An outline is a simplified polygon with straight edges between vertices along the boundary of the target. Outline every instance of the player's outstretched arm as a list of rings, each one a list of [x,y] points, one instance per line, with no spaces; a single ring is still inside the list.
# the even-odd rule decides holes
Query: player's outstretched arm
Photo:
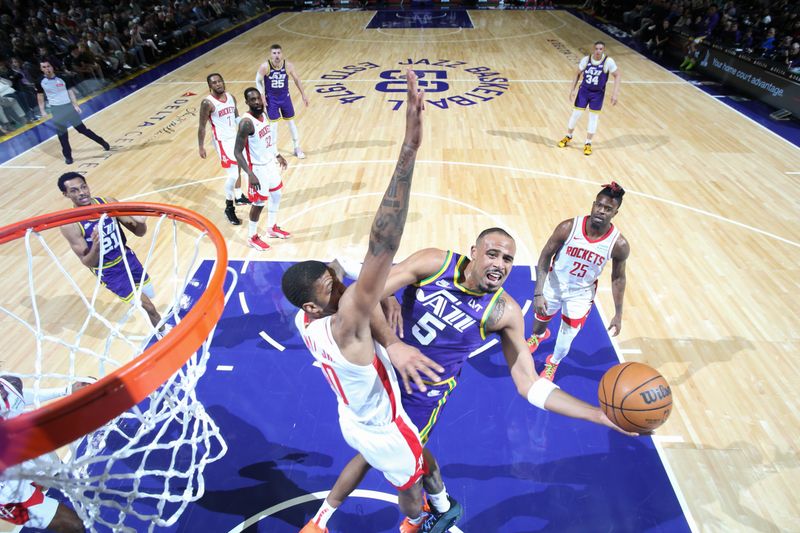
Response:
[[[406,74],[408,87],[407,96],[406,129],[403,143],[396,167],[372,224],[367,252],[364,259],[358,281],[353,285],[350,298],[343,298],[342,305],[348,305],[349,309],[339,314],[343,327],[347,321],[368,323],[372,311],[381,299],[387,277],[402,236],[408,211],[413,173],[417,151],[421,143],[422,133],[422,114],[424,93],[417,91],[416,75],[409,69]]]

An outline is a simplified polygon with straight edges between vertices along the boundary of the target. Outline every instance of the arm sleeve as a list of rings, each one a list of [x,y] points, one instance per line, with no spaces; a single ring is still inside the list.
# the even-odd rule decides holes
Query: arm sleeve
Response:
[[[61,388],[45,388],[39,389],[38,398],[40,402],[44,402],[65,396],[69,394],[69,387],[63,387]],[[24,400],[26,405],[33,405],[36,397],[33,390],[25,387],[23,394]]]

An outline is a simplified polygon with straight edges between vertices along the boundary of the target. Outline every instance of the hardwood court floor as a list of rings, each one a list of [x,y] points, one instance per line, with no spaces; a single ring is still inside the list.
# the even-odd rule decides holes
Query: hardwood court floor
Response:
[[[629,191],[616,221],[631,244],[623,329],[616,342],[626,360],[646,362],[660,370],[672,385],[676,409],[656,438],[698,531],[796,531],[800,507],[792,489],[800,482],[798,454],[800,369],[794,360],[800,348],[796,302],[800,293],[800,189],[794,172],[800,171],[800,152],[793,146],[566,12],[472,12],[473,29],[364,30],[372,12],[284,13],[190,63],[86,120],[88,125],[119,148],[107,159],[93,143],[71,132],[76,163],[68,169],[84,171],[95,195],[179,204],[207,215],[225,232],[232,258],[257,257],[245,244],[245,228],[228,226],[222,212],[222,173],[207,139],[208,160],[197,157],[196,116],[209,72],[221,72],[244,112],[242,94],[275,41],[298,70],[312,105],[306,109],[292,87],[306,160],[294,159],[287,125],[280,124],[280,148],[289,161],[279,222],[296,236],[275,245],[268,258],[290,260],[362,254],[375,203],[392,171],[403,134],[402,92],[379,92],[403,88],[392,79],[411,59],[430,81],[423,145],[418,157],[412,207],[399,258],[421,247],[436,246],[466,252],[481,228],[500,224],[517,238],[519,264],[532,264],[557,222],[587,212],[600,185],[616,179]],[[579,58],[600,38],[621,69],[623,85],[618,106],[605,105],[591,158],[581,153],[586,117],[578,124],[575,147],[556,148],[570,114],[569,81]],[[5,186],[0,193],[0,224],[70,205],[54,186],[57,176],[66,170],[55,138],[11,161],[16,168],[0,167]],[[603,275],[597,305],[608,320],[613,310],[608,271]],[[18,256],[3,253],[2,270],[24,268]],[[478,75],[497,72],[483,89]],[[64,263],[79,272],[78,260],[67,255]],[[53,238],[58,254],[69,254],[67,247]],[[522,303],[531,295],[516,294]]]

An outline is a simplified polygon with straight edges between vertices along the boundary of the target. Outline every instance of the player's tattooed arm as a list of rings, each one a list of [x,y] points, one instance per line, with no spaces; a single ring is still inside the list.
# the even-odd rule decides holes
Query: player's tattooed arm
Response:
[[[204,98],[200,106],[198,132],[198,143],[200,158],[206,158],[206,152],[204,146],[206,130],[206,124],[209,119],[211,108],[210,102]]]
[[[498,325],[501,321],[506,311],[506,299],[504,295],[501,295],[496,302],[494,307],[487,320],[486,325],[486,331],[495,331],[498,329]]]

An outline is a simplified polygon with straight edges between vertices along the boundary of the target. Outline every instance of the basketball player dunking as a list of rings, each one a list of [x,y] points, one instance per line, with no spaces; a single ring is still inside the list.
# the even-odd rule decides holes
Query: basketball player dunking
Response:
[[[559,389],[554,383],[536,375],[524,335],[524,321],[519,303],[501,287],[511,271],[516,250],[515,240],[502,228],[489,228],[480,233],[468,256],[435,248],[422,249],[393,267],[385,286],[384,296],[391,296],[402,289],[401,328],[403,341],[443,368],[437,381],[424,381],[425,387],[406,385],[401,392],[402,405],[412,422],[419,428],[423,444],[429,438],[435,426],[441,419],[445,405],[456,386],[463,366],[471,352],[480,347],[491,334],[498,334],[515,389],[535,407],[600,424],[631,436],[636,435],[619,429],[599,408],[588,404]],[[370,465],[362,457],[356,456],[346,466],[317,515],[340,505],[364,477]],[[407,520],[401,525],[400,533],[417,533],[419,528]]]
[[[545,368],[539,375],[552,381],[559,364],[567,355],[574,339],[584,324],[593,304],[598,278],[609,259],[613,260],[612,273],[612,290],[615,306],[615,313],[608,328],[614,337],[621,331],[622,310],[626,280],[625,269],[630,250],[628,242],[611,222],[620,207],[625,190],[615,182],[610,182],[597,194],[589,216],[580,216],[563,221],[557,226],[540,254],[537,266],[537,283],[534,295],[535,320],[532,335],[528,341],[531,352],[535,351],[541,341],[549,335],[547,325],[557,311],[561,310],[561,324],[553,354],[546,357]]]
[[[301,95],[305,106],[309,106],[309,101],[305,94],[293,64],[283,58],[281,45],[275,44],[271,46],[270,58],[259,67],[256,77],[256,86],[264,97],[266,110],[270,121],[276,122],[282,118],[288,122],[294,145],[294,154],[301,159],[305,158],[305,154],[300,147],[299,134],[294,121],[295,112],[289,92],[288,77],[291,77]],[[277,123],[274,138],[277,147]]]
[[[431,454],[423,449],[417,430],[399,402],[399,386],[387,350],[372,333],[370,324],[373,316],[381,313],[379,301],[405,226],[410,200],[415,159],[422,137],[423,90],[418,93],[414,71],[408,70],[406,129],[398,162],[372,223],[367,250],[359,282],[346,287],[332,267],[317,261],[305,261],[291,266],[282,277],[282,289],[288,300],[300,309],[296,318],[296,324],[309,350],[318,362],[338,401],[339,424],[344,438],[370,465],[379,470],[398,491],[398,502],[402,512],[426,532],[444,533],[461,516],[461,506],[447,494],[438,469],[428,470],[435,462]],[[327,531],[325,524],[335,509],[325,507],[303,528],[302,533],[316,533]],[[422,484],[431,494],[431,513],[422,511]]]
[[[621,76],[616,64],[613,59],[605,54],[605,44],[598,40],[594,45],[592,56],[584,56],[579,64],[570,94],[570,99],[574,99],[574,109],[569,121],[567,134],[559,141],[558,146],[564,148],[572,141],[573,133],[578,120],[586,108],[590,109],[586,140],[584,146],[584,154],[588,156],[592,153],[592,138],[596,132],[605,94],[605,90],[609,74],[614,77],[614,86],[611,98],[612,105],[616,105],[619,95]],[[574,95],[577,87],[577,97]]]
[[[277,225],[277,215],[283,188],[281,173],[288,166],[286,160],[278,153],[274,138],[276,127],[265,115],[261,93],[252,87],[245,90],[244,95],[249,111],[243,114],[239,124],[234,151],[238,166],[248,174],[248,197],[251,203],[248,230],[248,246],[264,252],[271,247],[259,237],[257,225],[264,206],[268,201],[268,228],[266,233],[270,238],[287,239],[292,235]]]
[[[240,188],[240,172],[234,154],[234,147],[238,125],[238,112],[235,99],[232,94],[226,92],[225,82],[219,73],[213,73],[206,77],[210,93],[202,101],[199,116],[198,136],[199,154],[201,158],[206,159],[206,151],[204,146],[206,126],[210,121],[214,146],[219,156],[221,165],[227,174],[224,189],[226,200],[225,214],[229,222],[234,225],[240,225],[242,221],[236,216],[234,204],[248,204],[249,202],[242,194]]]

